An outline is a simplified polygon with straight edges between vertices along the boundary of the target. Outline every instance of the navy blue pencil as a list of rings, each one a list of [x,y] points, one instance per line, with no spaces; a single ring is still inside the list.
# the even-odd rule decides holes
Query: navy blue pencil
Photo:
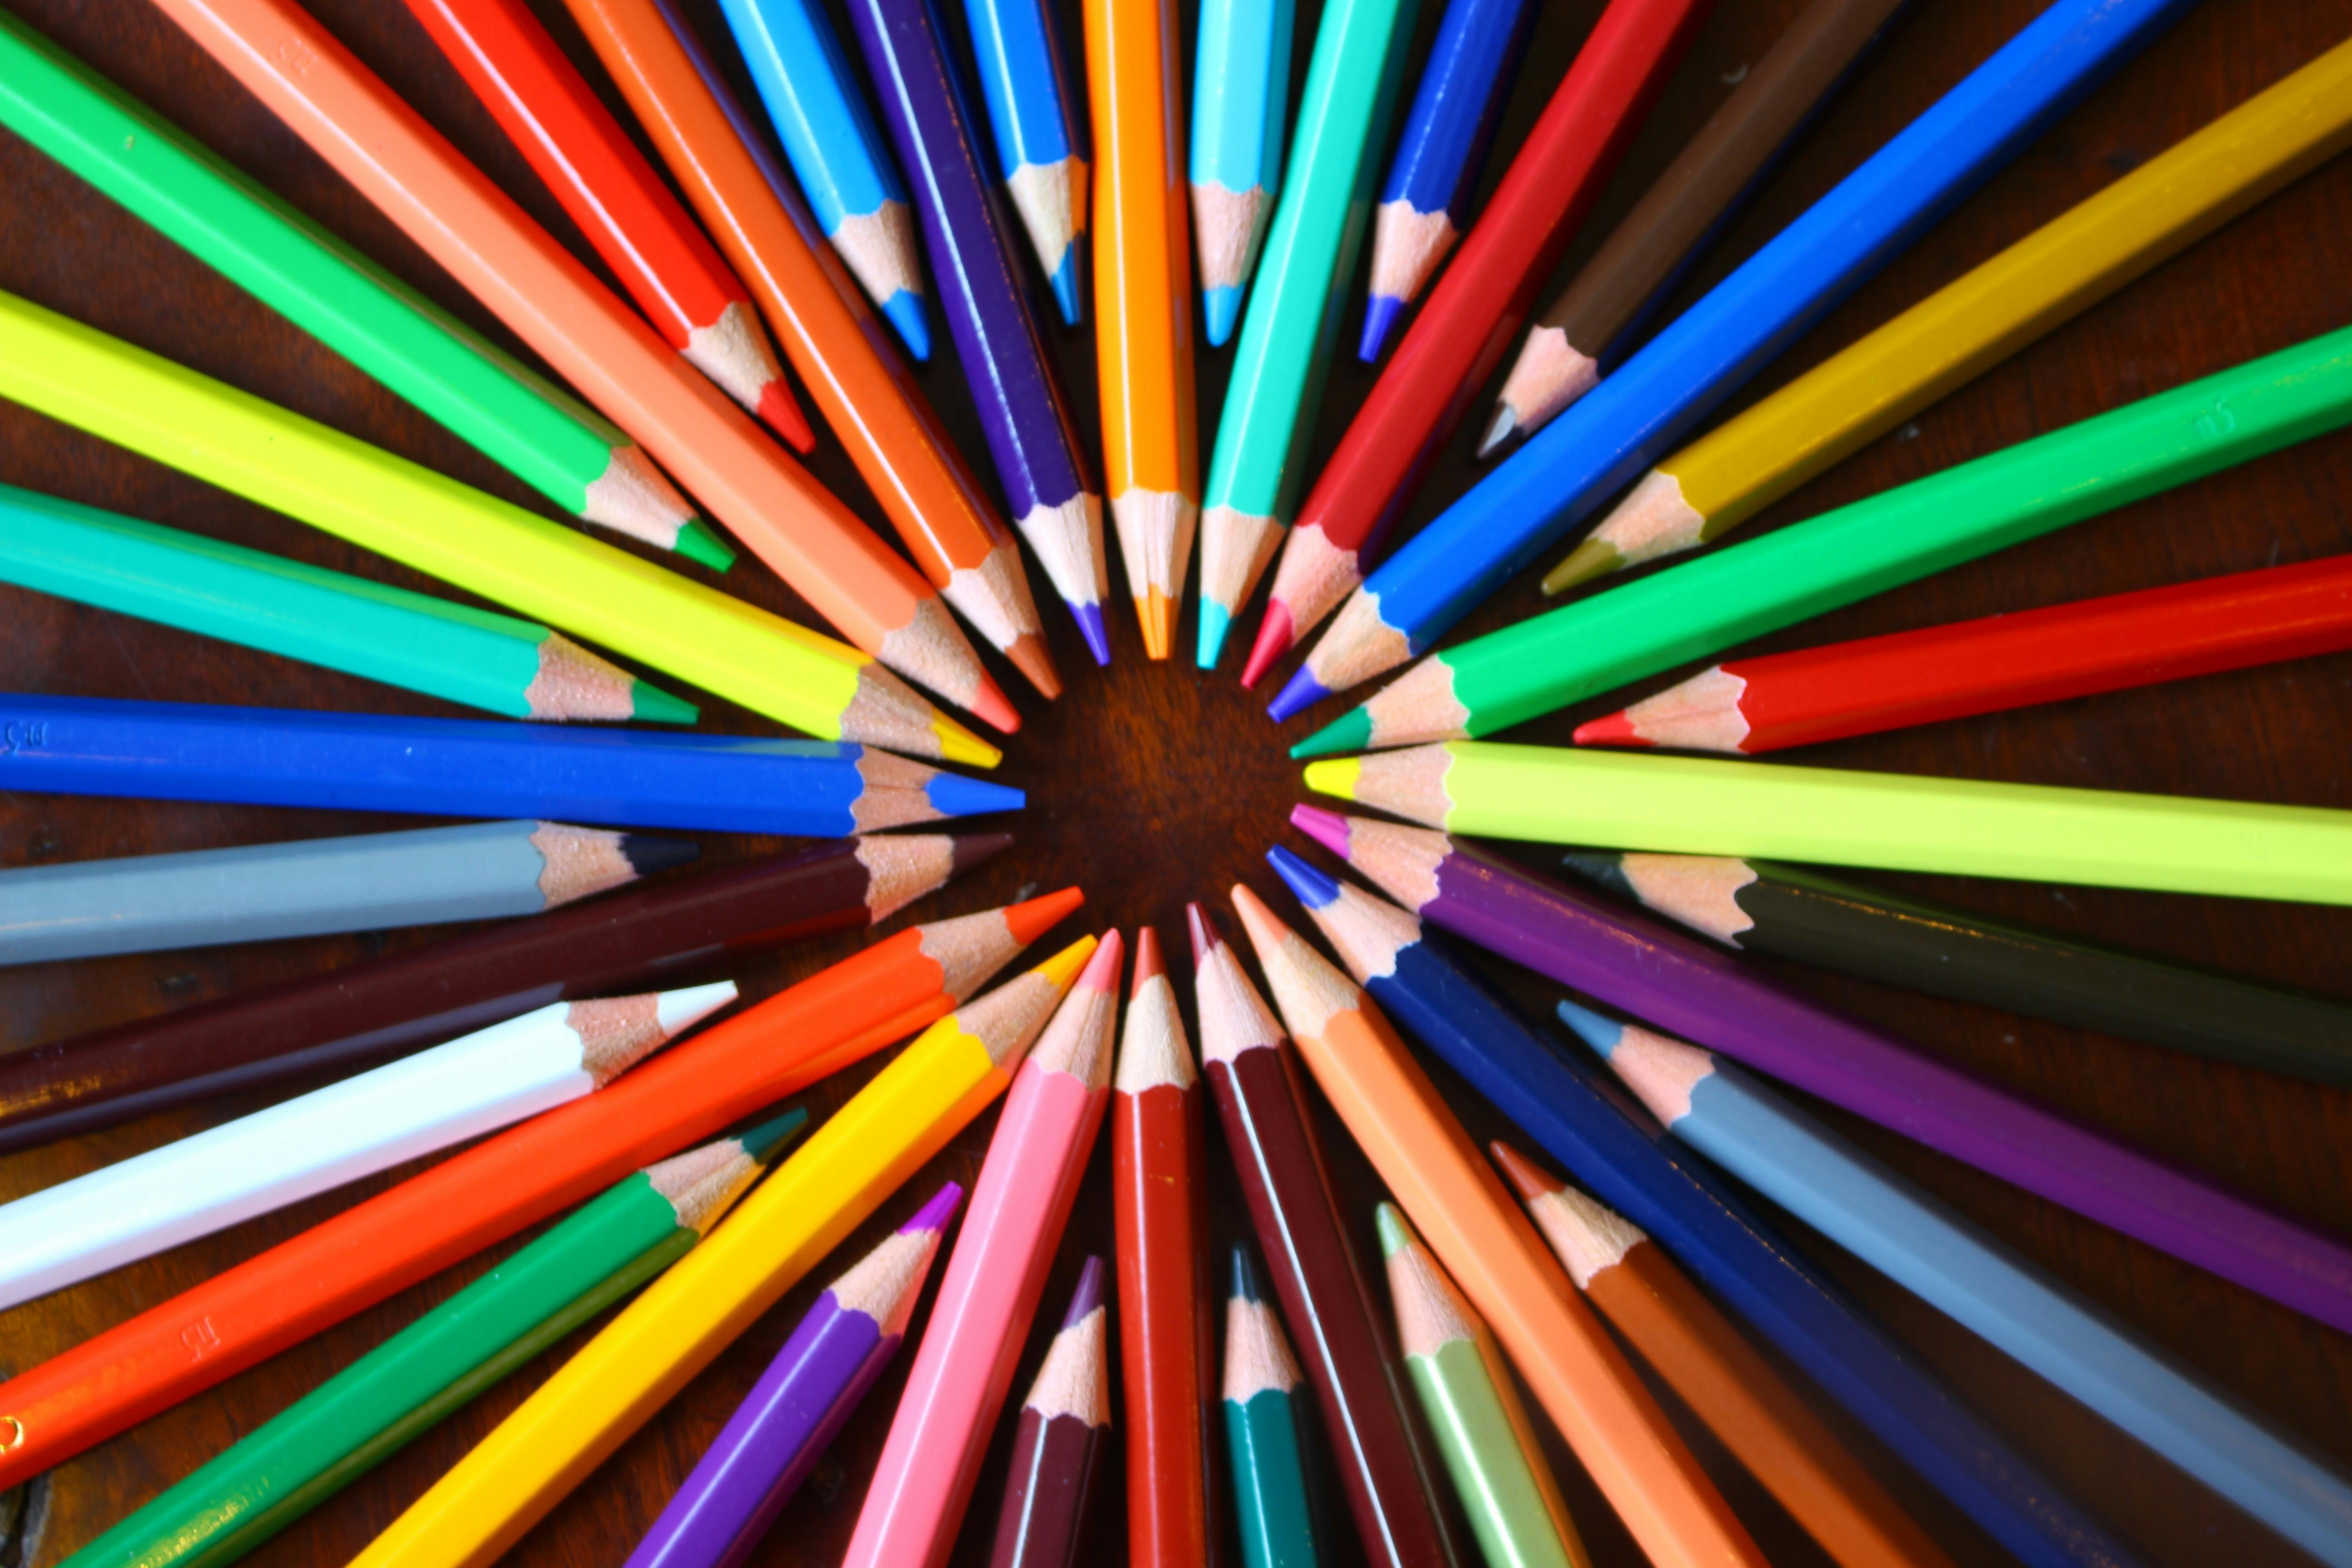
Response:
[[[0,693],[0,790],[501,818],[528,817],[621,826],[836,837],[941,818],[1021,808],[1022,791],[945,773],[855,743],[613,730],[562,730],[516,722],[397,717]]]
[[[1031,294],[1016,264],[996,182],[982,169],[970,92],[958,74],[932,0],[850,0],[851,19],[919,216],[940,298],[1012,517],[1074,615],[1098,666],[1110,661],[1103,604],[1108,591],[1100,497],[1090,481],[1063,389],[1046,349]]]
[[[1459,1073],[1604,1203],[1641,1227],[1909,1465],[2021,1560],[2040,1568],[2078,1568],[2137,1561],[2083,1509],[1940,1384],[1706,1173],[1673,1148],[1661,1130],[1634,1121],[1613,1088],[1557,1047],[1423,931],[1417,916],[1330,878],[1278,847],[1267,857],[1349,967],[1390,1016]]]
[[[1376,362],[1393,321],[1418,294],[1468,224],[1467,212],[1535,14],[1529,0],[1450,0],[1406,120],[1376,214],[1370,290],[1358,354],[1364,363]]]

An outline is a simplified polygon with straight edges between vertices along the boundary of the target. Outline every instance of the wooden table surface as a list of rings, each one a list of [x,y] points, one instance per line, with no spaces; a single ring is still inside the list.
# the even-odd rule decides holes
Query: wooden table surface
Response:
[[[999,776],[1031,792],[1011,856],[890,923],[970,910],[1073,881],[1087,888],[1089,927],[1152,921],[1180,952],[1181,904],[1244,880],[1276,896],[1260,858],[1300,790],[1272,729],[1232,677],[1147,664],[1122,605],[1112,669],[1094,671],[1058,605],[1045,614],[1070,691],[1053,707],[1035,701]],[[1759,526],[1807,516],[2340,326],[2352,315],[2352,163],[2338,159],[1777,505]],[[0,132],[0,286],[517,501],[544,507],[485,459],[14,137]],[[1990,1077],[2328,1230],[2352,1233],[2352,1096],[2035,1021],[1790,968],[1789,980]],[[2347,805],[2352,657],[2340,656],[1836,744],[1805,759],[1841,765],[2318,805]],[[1747,395],[1768,391],[2340,40],[2342,0],[2207,0],[1802,341]],[[2351,547],[2352,436],[2338,433],[1767,639],[1783,647],[2307,559]],[[1828,1119],[2312,1447],[2352,1464],[2352,1341],[2074,1215],[1832,1111]],[[2221,1500],[1929,1310],[1802,1232],[1822,1263],[2154,1564],[2285,1563],[2297,1555]],[[504,339],[486,313],[142,0],[5,0],[36,26],[446,306]],[[52,1563],[475,1276],[501,1248],[402,1295],[66,1464],[38,1484],[16,1536],[0,1506],[0,1568]],[[7,686],[39,692],[406,712],[449,711],[399,691],[2,587],[0,651]],[[1979,908],[2352,999],[2352,910],[1924,878],[1907,885]],[[2036,0],[1924,0],[1769,185],[1694,285],[1717,279],[2034,15]],[[510,1554],[520,1564],[619,1564],[838,1262],[820,1268]],[[0,970],[0,1049],[16,1049],[428,939],[409,931]],[[0,406],[0,479],[404,585],[446,592],[412,573],[13,406]],[[0,867],[389,828],[412,818],[0,795]],[[21,1370],[383,1187],[396,1172],[0,1314],[0,1363]],[[320,0],[331,29],[583,257],[580,237],[396,0]],[[338,1563],[360,1548],[555,1366],[569,1346],[502,1385],[254,1554],[256,1564]],[[1727,0],[1709,21],[1571,256],[1573,268],[1799,8],[1799,0]],[[830,1563],[845,1540],[896,1399],[886,1379],[754,1559],[761,1564]],[[0,1160],[0,1198],[14,1197],[257,1107],[228,1100]],[[1557,0],[1546,7],[1486,177],[1489,188],[1601,5]],[[1776,1564],[1824,1559],[1686,1418],[1693,1441]],[[2000,1563],[2000,1551],[1832,1412],[1869,1460],[1963,1563]],[[972,1179],[993,1117],[985,1115],[843,1248],[853,1257],[948,1176]],[[1062,1298],[1086,1249],[1110,1247],[1107,1144],[1097,1155],[1047,1296]],[[1632,1564],[1639,1552],[1557,1444],[1562,1482],[1598,1563]],[[921,380],[969,454],[982,458],[977,426],[945,342]],[[1082,426],[1096,426],[1090,325],[1054,332]],[[794,951],[738,973],[761,996],[852,950],[840,941]],[[1012,1428],[1003,1426],[956,1561],[983,1561]],[[1350,356],[1334,369],[1316,441],[1328,453],[1371,381]],[[1411,512],[1416,527],[1472,479],[1465,429]],[[1330,1142],[1367,1237],[1377,1182],[1334,1122]],[[814,468],[879,528],[879,513],[829,437]],[[806,609],[747,557],[730,590],[805,618]],[[1209,440],[1231,354],[1202,353],[1202,433]],[[1521,616],[1538,603],[1529,581],[1486,606],[1471,631]],[[1123,1560],[1114,1485],[1089,1563]],[[1557,742],[1616,693],[1513,737]],[[772,841],[709,836],[707,865],[772,849]],[[752,716],[712,704],[706,730],[772,733]],[[532,0],[577,58],[594,67],[556,0]],[[1246,1228],[1222,1167],[1213,1204],[1222,1232]],[[1450,1079],[1444,1085],[1477,1133],[1500,1119]],[[821,1115],[865,1079],[858,1071],[806,1097]],[[1300,72],[1318,7],[1300,5]],[[1041,1327],[1021,1362],[1024,1385],[1047,1332]],[[1539,1006],[1543,987],[1504,976]]]

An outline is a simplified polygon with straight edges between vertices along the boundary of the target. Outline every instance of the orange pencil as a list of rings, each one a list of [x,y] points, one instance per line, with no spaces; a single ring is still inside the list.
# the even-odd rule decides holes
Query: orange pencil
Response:
[[[694,208],[755,295],[779,342],[922,572],[951,606],[1049,699],[1061,691],[1057,673],[1045,647],[1019,548],[904,366],[834,248],[816,227],[792,178],[772,159],[687,21],[666,0],[566,0],[567,6]]]
[[[1278,921],[1250,889],[1237,885],[1231,892],[1294,1041],[1315,1079],[1430,1247],[1482,1316],[1634,1538],[1657,1568],[1763,1568],[1764,1559],[1606,1331],[1581,1301],[1534,1229],[1386,1020],[1349,978]]]
[[[1180,61],[1176,0],[1084,0],[1085,41],[1097,162],[1094,220],[1097,334],[1107,493],[1149,658],[1169,658],[1200,505],[1191,306],[1188,188],[1183,180]]]
[[[291,0],[156,0],[161,9],[577,389],[631,436],[853,645],[1007,732],[1020,721],[930,587],[753,423]]]
[[[786,383],[743,288],[623,129],[534,16],[517,0],[405,0],[411,11],[520,151],[637,305],[678,353],[803,454],[814,448],[814,436]]]

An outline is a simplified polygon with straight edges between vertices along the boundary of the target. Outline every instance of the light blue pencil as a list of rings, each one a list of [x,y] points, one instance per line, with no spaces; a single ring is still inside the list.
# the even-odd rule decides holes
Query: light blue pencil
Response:
[[[1562,1003],[1559,1016],[1596,1051],[1676,1137],[1741,1181],[1972,1331],[2319,1559],[2341,1568],[2352,1565],[2352,1485],[2326,1464],[2292,1445],[2062,1284],[1797,1108],[1745,1070],[1695,1046]]]
[[[908,196],[819,0],[720,0],[722,10],[818,223],[878,309],[888,318],[913,358],[927,361],[930,349],[920,260]]]
[[[1088,169],[1078,120],[1084,100],[1074,89],[1056,30],[1041,0],[968,0],[964,6],[1003,179],[1048,279],[1064,321],[1074,326],[1081,318],[1085,285],[1083,246],[1088,210]]]
[[[1196,51],[1189,167],[1207,339],[1213,348],[1226,343],[1239,319],[1243,293],[1256,261],[1280,185],[1296,0],[1202,0]]]

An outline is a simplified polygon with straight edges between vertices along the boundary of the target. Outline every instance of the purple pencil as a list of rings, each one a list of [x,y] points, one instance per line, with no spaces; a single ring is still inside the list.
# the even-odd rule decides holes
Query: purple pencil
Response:
[[[961,1186],[950,1182],[898,1229],[835,1281],[807,1313],[629,1559],[625,1568],[738,1568],[748,1557],[898,1350],[949,1221],[964,1196]]]
[[[1066,1315],[1019,1414],[1009,1481],[990,1559],[990,1568],[1076,1568],[1088,1510],[1104,1454],[1110,1422],[1107,1319],[1103,1297],[1104,1261],[1091,1255],[1085,1261]]]
[[[1705,1046],[2334,1326],[2352,1331],[2352,1250],[2291,1220],[1918,1052],[1906,1043],[1776,985],[1731,954],[1436,832],[1300,806],[1291,821],[1425,920],[1662,1029]]]
[[[1013,519],[1073,614],[1098,666],[1110,660],[1102,605],[1108,590],[1100,499],[1090,481],[1063,389],[1046,351],[1034,303],[1006,237],[1010,231],[994,181],[982,167],[970,93],[943,42],[946,36],[932,0],[849,0],[852,21],[919,218],[940,301]]]

